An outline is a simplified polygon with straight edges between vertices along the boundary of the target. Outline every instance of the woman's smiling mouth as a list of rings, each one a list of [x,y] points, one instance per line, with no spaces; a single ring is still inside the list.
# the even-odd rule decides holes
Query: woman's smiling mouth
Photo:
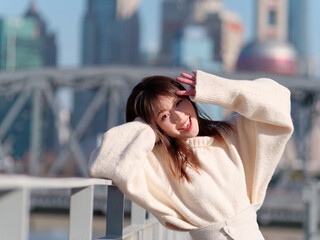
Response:
[[[180,131],[190,131],[192,128],[192,122],[190,117],[177,129]]]

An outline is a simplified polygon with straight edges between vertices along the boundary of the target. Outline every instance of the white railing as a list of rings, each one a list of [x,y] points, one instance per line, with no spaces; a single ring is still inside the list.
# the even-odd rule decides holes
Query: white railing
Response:
[[[124,196],[110,180],[102,179],[74,178],[48,178],[34,177],[19,175],[0,175],[0,233],[1,239],[12,240],[25,240],[29,239],[30,201],[33,189],[71,189],[70,197],[69,228],[69,240],[77,239],[92,240],[92,234],[93,205],[94,199],[94,186],[100,185],[108,187],[107,203],[106,224],[105,236],[98,238],[106,240],[109,239],[144,240],[184,240],[189,239],[189,234],[184,232],[171,231],[161,226],[159,222],[154,217],[136,204],[132,204],[131,215],[131,224],[123,229],[124,209]]]
[[[303,200],[305,207],[304,231],[304,239],[307,240],[319,240],[318,233],[319,233],[318,229],[319,223],[319,202],[320,186],[320,182],[311,180],[307,183],[306,184],[303,191]]]

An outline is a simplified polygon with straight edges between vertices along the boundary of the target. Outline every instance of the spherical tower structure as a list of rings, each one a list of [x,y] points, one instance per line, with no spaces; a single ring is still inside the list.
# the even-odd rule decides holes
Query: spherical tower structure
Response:
[[[287,42],[288,28],[288,5],[287,0],[278,1],[274,0],[257,0],[256,11],[257,15],[256,28],[256,40],[246,45],[240,52],[237,63],[237,71],[256,72],[265,72],[286,75],[295,75],[299,73],[299,63],[297,53],[293,45]]]
[[[298,74],[298,58],[296,52],[294,48],[291,44],[285,42],[271,41],[266,41],[262,42],[256,41],[245,46],[240,53],[237,63],[237,71],[265,72],[278,74],[285,75],[294,75]]]

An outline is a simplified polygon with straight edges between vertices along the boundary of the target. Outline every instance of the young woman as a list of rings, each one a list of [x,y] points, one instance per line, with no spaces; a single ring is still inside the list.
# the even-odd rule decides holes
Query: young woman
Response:
[[[147,77],[134,88],[127,102],[127,123],[113,128],[105,133],[101,146],[91,154],[89,167],[91,177],[111,178],[122,192],[135,202],[154,214],[163,225],[176,230],[189,231],[192,238],[198,240],[242,239],[247,240],[263,239],[257,223],[256,212],[260,207],[265,197],[267,186],[283,152],[285,146],[292,133],[293,129],[290,113],[290,94],[289,90],[270,79],[259,79],[252,81],[226,79],[197,70],[193,76],[184,73],[176,80],[162,76]],[[237,113],[225,122],[210,121],[200,114],[194,102],[201,102],[219,105]],[[191,90],[186,90],[179,82],[189,85]]]

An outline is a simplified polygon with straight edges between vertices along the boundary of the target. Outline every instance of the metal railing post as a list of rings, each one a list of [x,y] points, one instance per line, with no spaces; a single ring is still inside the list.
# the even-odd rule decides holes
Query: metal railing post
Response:
[[[27,240],[29,237],[29,218],[30,212],[29,214],[30,208],[30,190],[25,188],[20,189],[0,190],[0,235],[1,239]]]
[[[131,224],[134,225],[142,225],[145,223],[146,217],[146,210],[142,208],[138,205],[136,203],[132,202],[131,211]],[[138,232],[138,238],[139,240],[143,240],[144,238],[144,229],[143,229]]]
[[[124,196],[122,192],[115,186],[108,186],[107,204],[106,225],[106,236],[98,239],[108,240],[111,239],[122,239],[123,235],[123,231],[124,209]]]
[[[70,207],[70,214],[69,235],[69,240],[91,240],[92,236],[92,230],[93,208],[93,200],[94,186],[90,186],[81,188],[73,188],[71,192]]]
[[[318,205],[317,207],[318,201],[318,187],[316,182],[310,181],[305,187],[303,194],[304,194],[305,208],[304,232],[305,236],[305,240],[315,240],[319,238],[317,238],[318,220]]]

